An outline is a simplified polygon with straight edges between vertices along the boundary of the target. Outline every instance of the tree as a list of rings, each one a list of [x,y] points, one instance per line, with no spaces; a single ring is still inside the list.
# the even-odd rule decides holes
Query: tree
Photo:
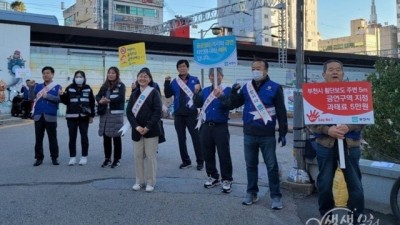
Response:
[[[25,12],[26,12],[26,7],[24,3],[25,2],[19,1],[16,1],[12,2],[10,6],[11,6],[11,7],[14,11]]]
[[[368,80],[371,82],[372,88],[373,102],[375,121],[374,125],[367,126],[364,132],[364,138],[368,144],[369,147],[364,149],[363,154],[364,158],[375,160],[389,161],[391,162],[400,163],[400,64],[394,60],[380,60],[376,62],[376,72],[368,76]]]

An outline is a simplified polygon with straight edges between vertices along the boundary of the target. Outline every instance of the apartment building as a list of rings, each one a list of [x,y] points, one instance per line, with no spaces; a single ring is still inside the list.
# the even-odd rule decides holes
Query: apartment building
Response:
[[[289,48],[296,49],[296,31],[297,15],[296,11],[297,0],[285,0],[285,14],[284,19],[280,18],[280,7],[266,8],[260,8],[246,11],[234,15],[221,18],[218,19],[219,26],[227,27],[231,27],[234,35],[241,41],[251,42],[257,45],[273,46],[277,48],[280,36],[279,30],[280,22],[284,24],[288,49]],[[318,50],[318,44],[319,36],[317,26],[317,0],[304,0],[304,50]],[[224,6],[238,2],[238,0],[218,0],[218,7]]]
[[[122,31],[130,32],[147,27],[157,25],[163,22],[163,0],[77,0],[75,4],[63,11],[63,15],[65,20],[65,26],[69,26],[99,29]]]

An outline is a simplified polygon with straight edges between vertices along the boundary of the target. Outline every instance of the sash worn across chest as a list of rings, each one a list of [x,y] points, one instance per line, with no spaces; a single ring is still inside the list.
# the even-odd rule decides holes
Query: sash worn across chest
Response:
[[[149,86],[148,85],[140,95],[136,101],[133,107],[132,108],[132,112],[136,118],[137,114],[143,105],[143,104],[151,92],[154,88]]]
[[[270,115],[270,113],[265,107],[263,103],[260,99],[257,93],[252,84],[252,81],[248,81],[246,85],[251,101],[253,105],[257,111],[255,112],[249,112],[254,115],[254,119],[256,119],[261,118],[263,121],[265,125],[266,123],[267,125],[268,121],[272,121],[272,119]],[[272,114],[272,109],[270,109],[271,111]]]
[[[177,79],[176,77],[176,80],[179,86],[185,93],[189,98],[190,99],[187,106],[192,107],[193,103],[193,95],[194,95],[190,88],[188,87],[182,79],[178,77]]]
[[[34,101],[34,103],[32,107],[31,115],[35,114],[34,113],[35,107],[38,100],[43,97],[44,94],[48,92],[52,89],[58,84],[54,82],[51,82],[51,83],[45,86],[44,87],[41,91],[38,92]]]
[[[205,121],[206,121],[206,115],[205,111],[212,102],[217,97],[213,94],[212,90],[209,95],[204,102],[204,103],[200,111],[199,115],[197,119],[198,119],[197,124],[195,128],[200,128],[202,122]],[[222,86],[221,87],[223,91],[226,88]]]
[[[134,115],[136,117],[141,108],[151,92],[154,88],[149,86],[147,86],[140,95],[136,101],[132,108],[132,112]],[[121,134],[121,136],[123,136],[125,135],[127,131],[131,129],[131,125],[129,121],[126,121],[123,126],[122,126],[118,132],[122,133]]]

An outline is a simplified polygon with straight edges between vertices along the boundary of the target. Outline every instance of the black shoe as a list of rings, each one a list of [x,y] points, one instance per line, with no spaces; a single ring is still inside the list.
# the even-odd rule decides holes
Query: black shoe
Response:
[[[180,169],[184,169],[189,168],[191,167],[191,163],[187,163],[186,162],[182,163],[179,167]]]
[[[199,172],[200,171],[204,168],[204,165],[202,164],[198,164],[196,168]]]
[[[111,160],[107,158],[106,158],[101,166],[102,167],[104,168],[110,166],[111,164]]]
[[[111,168],[115,168],[120,166],[120,164],[119,160],[114,160],[111,166]]]
[[[37,159],[33,165],[34,166],[36,167],[37,166],[41,165],[43,162],[43,160],[41,159]]]
[[[59,163],[57,159],[52,159],[52,164],[55,165],[59,165]]]

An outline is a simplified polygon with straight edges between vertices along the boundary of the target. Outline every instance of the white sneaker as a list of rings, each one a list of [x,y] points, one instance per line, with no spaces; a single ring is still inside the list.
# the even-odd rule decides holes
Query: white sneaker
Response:
[[[154,187],[150,185],[146,185],[146,192],[152,192],[154,189]]]
[[[86,165],[87,163],[87,157],[81,157],[80,162],[79,160],[79,165]]]
[[[74,166],[72,165],[76,164],[76,157],[71,157],[68,164],[70,166]]]
[[[143,186],[143,185],[135,183],[132,187],[133,190],[136,191],[140,190]]]

